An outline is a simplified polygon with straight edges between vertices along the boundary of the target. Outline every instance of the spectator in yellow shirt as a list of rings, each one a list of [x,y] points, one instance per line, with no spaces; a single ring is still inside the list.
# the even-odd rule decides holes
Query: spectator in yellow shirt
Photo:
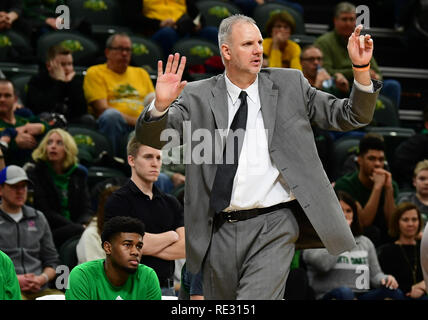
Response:
[[[131,60],[132,46],[132,42],[128,35],[122,33],[118,33],[109,37],[106,44],[105,54],[107,59],[106,63],[93,66],[88,69],[84,81],[84,91],[86,100],[89,105],[89,110],[96,116],[100,132],[108,137],[112,144],[115,155],[122,155],[125,151],[120,149],[122,144],[124,149],[127,144],[121,143],[134,128],[137,119],[144,108],[154,97],[154,87],[149,75],[143,68],[129,66]]]
[[[282,11],[272,15],[269,19],[266,25],[266,32],[269,37],[263,40],[264,62],[263,66],[267,67],[292,68],[302,70],[300,59],[301,48],[297,43],[289,39],[295,28],[295,20],[287,11]]]

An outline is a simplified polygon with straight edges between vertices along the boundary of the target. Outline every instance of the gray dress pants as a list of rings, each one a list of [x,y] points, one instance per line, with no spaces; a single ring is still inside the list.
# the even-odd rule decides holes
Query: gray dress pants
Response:
[[[202,268],[203,276],[203,291],[205,299],[250,300],[262,299],[267,300],[283,299],[286,281],[289,273],[291,263],[294,253],[295,243],[299,234],[298,224],[292,212],[288,207],[246,220],[235,222],[226,222],[217,230],[213,234],[210,246]]]

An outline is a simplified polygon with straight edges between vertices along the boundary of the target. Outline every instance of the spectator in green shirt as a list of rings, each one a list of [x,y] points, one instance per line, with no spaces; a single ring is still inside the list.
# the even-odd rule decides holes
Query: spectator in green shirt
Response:
[[[143,241],[145,230],[144,224],[139,220],[129,217],[118,216],[112,218],[105,223],[101,238],[103,248],[106,254],[106,259],[101,259],[87,262],[75,267],[70,274],[69,279],[69,288],[66,292],[66,300],[161,300],[161,291],[159,281],[154,270],[144,265],[139,263],[142,255]]]
[[[359,169],[338,179],[335,184],[335,189],[344,191],[351,195],[358,203],[360,222],[364,229],[364,234],[372,240],[376,247],[384,243],[390,242],[391,238],[388,234],[388,225],[392,215],[396,208],[395,201],[399,192],[397,183],[392,180],[392,175],[385,167],[385,146],[382,137],[371,133],[364,136],[361,140],[359,146],[359,153],[357,159]]]
[[[356,26],[357,18],[356,8],[354,4],[347,2],[341,2],[335,6],[333,22],[335,29],[322,35],[316,40],[314,44],[321,49],[324,55],[324,68],[331,74],[335,75],[340,74],[346,78],[351,85],[353,82],[353,76],[352,63],[347,54],[347,44],[348,40]],[[377,63],[373,56],[370,61],[370,74],[372,79],[383,80],[383,85],[380,94],[385,96],[392,100],[396,107],[399,108],[401,99],[401,83],[394,79],[384,79]]]
[[[34,116],[27,117],[21,116],[15,113],[15,104],[17,101],[17,97],[15,93],[14,87],[11,81],[4,79],[0,79],[0,142],[5,158],[6,163],[21,166],[26,162],[31,160],[31,151],[37,147],[38,140],[49,127],[46,123],[44,123]]]
[[[4,253],[0,249],[0,300],[21,300],[21,292],[19,282],[15,270],[12,260]]]

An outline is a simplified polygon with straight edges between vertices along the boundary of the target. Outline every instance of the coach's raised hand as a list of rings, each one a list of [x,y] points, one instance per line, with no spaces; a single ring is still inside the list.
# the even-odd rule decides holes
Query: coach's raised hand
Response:
[[[363,27],[362,25],[358,25],[352,34],[349,38],[347,47],[349,56],[352,62],[353,66],[354,79],[358,82],[363,85],[368,85],[371,83],[370,74],[370,61],[372,57],[373,53],[373,41],[370,35],[359,35]]]
[[[168,107],[179,95],[187,83],[187,81],[182,81],[182,77],[186,62],[186,57],[184,56],[180,57],[179,53],[175,53],[175,55],[169,55],[168,59],[166,64],[165,71],[163,71],[163,64],[161,60],[158,61],[158,74],[155,91],[155,106],[157,110],[161,112],[165,111]]]

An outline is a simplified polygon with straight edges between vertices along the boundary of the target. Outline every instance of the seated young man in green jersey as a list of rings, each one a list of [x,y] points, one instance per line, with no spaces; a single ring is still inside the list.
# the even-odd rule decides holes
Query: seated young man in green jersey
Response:
[[[113,218],[106,222],[101,236],[102,246],[106,254],[106,259],[95,260],[84,263],[77,266],[71,271],[69,278],[69,287],[66,292],[66,300],[161,300],[161,291],[158,278],[154,270],[144,265],[139,263],[142,255],[143,239],[145,231],[145,226],[141,221],[134,218],[118,216]]]

